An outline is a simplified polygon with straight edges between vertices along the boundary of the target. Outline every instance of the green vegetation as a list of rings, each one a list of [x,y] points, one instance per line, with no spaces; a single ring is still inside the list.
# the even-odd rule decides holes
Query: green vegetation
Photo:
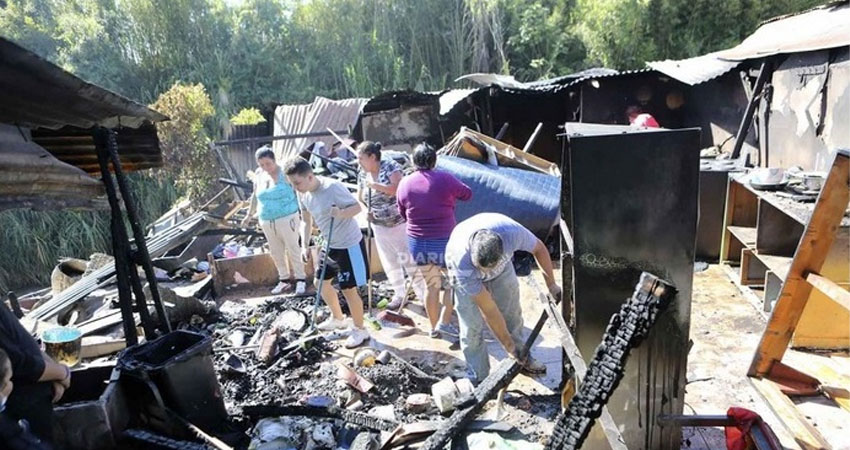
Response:
[[[0,246],[3,256],[0,260],[0,292],[27,286],[48,286],[52,269],[61,257],[73,257],[86,259],[94,252],[111,253],[110,217],[108,211],[49,211],[8,210],[0,212]],[[174,184],[168,177],[137,173],[129,174],[131,186],[136,196],[143,223],[150,223],[171,207],[178,197]]]
[[[508,73],[527,81],[602,65],[618,69],[640,68],[648,60],[691,57],[737,44],[767,18],[809,8],[825,0],[242,0],[5,0],[0,12],[0,33],[87,79],[144,103],[151,103],[176,82],[201,83],[210,94],[216,111],[213,125],[220,124],[244,107],[255,107],[268,114],[278,104],[310,101],[317,95],[335,98],[370,96],[385,90],[409,88],[433,91],[457,85],[452,80],[471,71]]]
[[[157,130],[164,158],[163,171],[176,181],[176,188],[191,200],[200,201],[213,194],[217,187],[217,179],[220,173],[219,164],[209,147],[210,141],[204,123],[214,115],[214,109],[205,89],[201,84],[187,85],[178,82],[159,97],[152,107],[168,116],[170,120],[158,124]]]
[[[233,125],[255,125],[266,122],[266,120],[258,109],[252,107],[250,108],[244,108],[237,113],[237,114],[230,118],[230,123]]]
[[[599,65],[623,70],[643,67],[644,61],[695,56],[735,45],[767,18],[810,8],[826,0],[229,0],[0,0],[0,33],[83,78],[162,111],[173,120],[159,127],[167,167],[133,178],[147,221],[158,216],[180,195],[203,199],[213,188],[219,165],[208,149],[209,139],[221,137],[231,117],[236,121],[272,111],[278,104],[308,102],[318,95],[331,98],[368,97],[383,91],[407,88],[430,91],[459,86],[454,80],[465,73],[482,72],[508,73],[523,81],[557,76]],[[0,289],[46,282],[58,256],[87,257],[91,252],[108,250],[108,217],[102,213],[9,211],[0,213]]]

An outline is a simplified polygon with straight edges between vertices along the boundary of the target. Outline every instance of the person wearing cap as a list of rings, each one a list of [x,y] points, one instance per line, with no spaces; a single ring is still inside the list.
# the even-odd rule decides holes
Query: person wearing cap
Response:
[[[494,213],[479,213],[459,223],[454,229],[447,244],[446,261],[450,279],[456,294],[456,305],[460,327],[460,343],[473,384],[479,383],[487,377],[490,369],[489,356],[484,338],[485,326],[489,328],[510,357],[521,359],[524,372],[532,374],[545,373],[546,367],[528,355],[518,356],[525,342],[523,334],[523,319],[519,296],[519,284],[512,262],[515,251],[524,251],[532,254],[541,268],[550,293],[558,300],[561,295],[561,289],[555,281],[552,262],[547,249],[543,242],[521,224],[502,214]]]
[[[301,220],[298,201],[294,190],[288,182],[276,160],[275,155],[270,146],[262,146],[255,153],[255,158],[259,167],[253,174],[254,187],[247,216],[241,224],[244,228],[257,212],[258,221],[268,243],[270,253],[274,261],[278,274],[279,282],[271,291],[274,296],[293,289],[293,284],[289,282],[290,273],[286,263],[289,262],[294,280],[294,294],[303,295],[306,291],[306,276],[304,264],[301,259],[301,246],[299,242],[299,233]]]

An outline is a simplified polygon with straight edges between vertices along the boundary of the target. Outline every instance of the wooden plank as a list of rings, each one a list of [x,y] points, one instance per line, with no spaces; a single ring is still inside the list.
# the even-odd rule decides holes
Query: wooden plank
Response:
[[[757,239],[756,227],[732,226],[727,226],[728,230],[732,233],[732,235],[736,238],[742,243],[747,246],[751,246],[755,244]]]
[[[757,258],[775,275],[784,281],[789,271],[793,258],[784,256],[770,255],[755,252],[754,255]]]
[[[833,449],[817,429],[812,426],[799,411],[794,403],[786,395],[782,393],[777,385],[770,380],[758,378],[750,378],[751,384],[756,389],[792,436],[799,447],[805,450],[816,449]]]
[[[89,359],[116,353],[126,347],[126,341],[123,339],[116,339],[100,336],[90,336],[82,338],[81,351],[80,357],[84,359]]]
[[[831,280],[814,273],[808,273],[806,276],[806,282],[816,289],[822,292],[829,298],[846,309],[850,311],[850,291],[846,290]]]
[[[726,209],[724,215],[724,221],[723,236],[721,246],[720,263],[730,261],[729,256],[737,257],[742,246],[733,239],[729,226],[756,227],[757,215],[758,199],[756,195],[749,191],[737,180],[735,176],[730,175],[727,186]]]
[[[821,381],[824,393],[837,404],[842,408],[850,412],[850,377],[833,366],[837,364],[829,358],[829,362],[834,364],[829,364],[820,357],[811,357],[806,359],[806,365],[807,369],[810,373]]]
[[[807,226],[797,250],[773,312],[758,346],[748,372],[749,376],[761,376],[769,373],[774,362],[782,359],[802,314],[812,289],[811,285],[803,280],[804,274],[812,272],[819,274],[850,200],[850,156],[842,152],[838,152],[818,199],[812,216]]]
[[[762,285],[764,283],[765,273],[765,266],[753,257],[753,251],[747,248],[741,249],[740,276],[740,284],[744,286]]]

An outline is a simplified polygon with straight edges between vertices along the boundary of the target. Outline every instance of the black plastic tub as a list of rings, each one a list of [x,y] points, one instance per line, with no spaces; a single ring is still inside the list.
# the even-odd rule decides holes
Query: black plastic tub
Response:
[[[227,414],[211,356],[212,352],[212,341],[210,337],[200,334],[182,330],[172,332],[152,341],[126,350],[119,358],[119,366],[121,370],[133,373],[146,373],[157,387],[166,406],[193,424],[205,430],[215,430],[227,418]]]

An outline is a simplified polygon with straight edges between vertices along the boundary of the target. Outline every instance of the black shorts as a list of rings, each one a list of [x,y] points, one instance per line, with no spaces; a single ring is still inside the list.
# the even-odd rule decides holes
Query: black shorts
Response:
[[[369,265],[365,247],[365,242],[362,238],[358,244],[346,249],[330,249],[324,280],[332,280],[335,276],[341,289],[348,289],[366,285],[369,278]],[[321,265],[316,272],[320,277],[321,271]],[[324,257],[320,256],[320,264]]]

